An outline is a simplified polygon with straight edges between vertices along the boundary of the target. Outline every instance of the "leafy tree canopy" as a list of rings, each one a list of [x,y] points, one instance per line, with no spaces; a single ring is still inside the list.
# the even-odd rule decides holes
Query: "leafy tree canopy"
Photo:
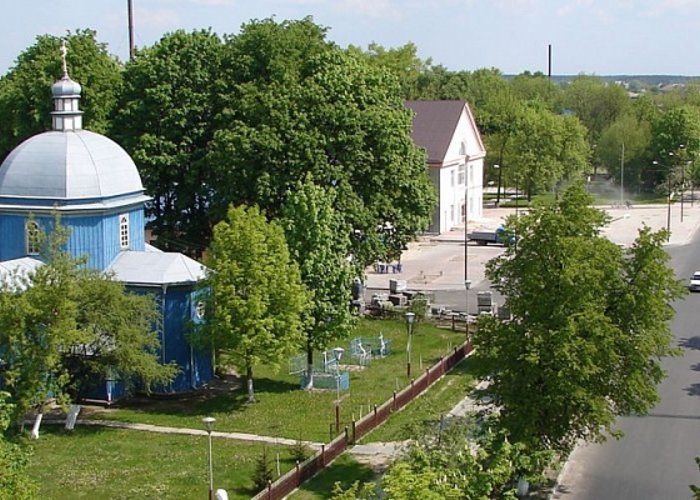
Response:
[[[102,134],[108,129],[109,119],[121,87],[122,67],[118,60],[108,53],[106,45],[98,42],[94,30],[78,30],[59,37],[48,35],[38,36],[35,44],[20,54],[11,70],[0,78],[0,158],[4,158],[20,142],[35,134],[48,130],[51,126],[50,112],[53,108],[50,89],[52,84],[62,76],[60,46],[64,39],[67,46],[67,67],[70,77],[82,85],[81,108],[84,112],[85,128]]]
[[[147,213],[154,218],[151,224],[162,247],[199,256],[209,240],[213,223],[208,212],[216,185],[205,158],[208,145],[214,134],[214,119],[223,45],[219,37],[208,31],[178,31],[166,35],[152,47],[140,49],[133,60],[126,65],[124,76],[124,87],[111,130],[113,137],[128,150],[138,166],[146,191],[154,198],[147,206]]]
[[[285,230],[286,239],[293,260],[299,265],[302,281],[310,293],[309,317],[306,326],[306,348],[309,374],[313,373],[313,350],[324,350],[333,342],[347,337],[354,323],[350,310],[351,295],[350,290],[352,277],[356,274],[348,260],[350,245],[349,231],[342,218],[333,208],[335,191],[314,185],[312,176],[307,176],[304,182],[299,182],[283,206],[281,222]],[[312,377],[308,377],[309,385],[313,384]]]
[[[303,322],[308,302],[308,294],[302,283],[298,267],[291,259],[281,226],[275,222],[267,222],[264,214],[256,207],[247,207],[229,208],[227,219],[217,224],[207,261],[210,271],[204,286],[209,289],[210,298],[204,336],[218,352],[224,354],[245,373],[248,385],[249,401],[254,402],[253,370],[259,363],[276,364],[302,346],[304,326]],[[219,357],[219,363],[226,360]]]
[[[474,340],[479,375],[493,380],[487,391],[501,408],[501,422],[515,441],[522,442],[532,449],[548,448],[568,449],[579,439],[599,441],[612,431],[616,416],[646,413],[657,401],[656,385],[664,378],[661,359],[676,352],[671,346],[672,335],[668,324],[674,314],[669,303],[682,295],[684,290],[667,264],[669,257],[662,246],[666,238],[665,231],[653,233],[647,228],[641,230],[633,246],[625,252],[598,233],[607,220],[604,213],[590,206],[592,198],[579,184],[568,188],[558,202],[538,207],[519,219],[513,218],[507,222],[517,236],[517,243],[487,265],[487,276],[506,299],[506,305],[513,313],[513,321],[501,322],[493,318],[481,318]]]
[[[318,185],[333,187],[337,190],[335,208],[344,218],[344,225],[351,230],[354,257],[361,266],[385,256],[398,254],[405,244],[426,228],[435,199],[434,189],[426,173],[424,153],[417,148],[410,137],[411,115],[404,105],[396,78],[385,70],[369,64],[364,57],[343,51],[323,39],[324,33],[307,20],[279,25],[269,20],[246,25],[241,35],[228,39],[227,48],[229,73],[224,78],[231,88],[208,159],[217,176],[217,191],[212,209],[217,214],[230,203],[258,203],[272,217],[278,216],[288,190],[310,173]],[[391,227],[391,232],[379,232],[377,227]],[[303,55],[303,60],[295,66],[295,60]]]

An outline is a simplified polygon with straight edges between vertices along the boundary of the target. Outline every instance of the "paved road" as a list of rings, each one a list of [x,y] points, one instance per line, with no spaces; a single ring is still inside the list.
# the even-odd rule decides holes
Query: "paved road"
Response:
[[[684,357],[667,359],[664,364],[669,376],[659,387],[661,401],[646,417],[621,419],[620,426],[626,435],[621,441],[610,441],[602,445],[589,445],[575,451],[561,479],[561,490],[554,498],[569,500],[590,500],[691,499],[689,484],[700,484],[700,475],[693,458],[700,454],[700,294],[693,294],[675,304],[677,315],[672,326],[678,345],[683,349]],[[671,248],[672,264],[679,277],[685,278],[700,265],[700,239],[696,238],[690,244]]]

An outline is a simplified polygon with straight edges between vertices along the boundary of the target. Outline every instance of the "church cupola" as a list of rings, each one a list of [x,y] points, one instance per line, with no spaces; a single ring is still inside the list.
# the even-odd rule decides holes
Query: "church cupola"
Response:
[[[81,88],[80,84],[70,79],[67,69],[66,57],[67,49],[64,41],[61,47],[63,74],[61,78],[53,84],[51,89],[54,102],[54,111],[52,111],[52,129],[56,131],[82,130],[82,112],[79,107]]]

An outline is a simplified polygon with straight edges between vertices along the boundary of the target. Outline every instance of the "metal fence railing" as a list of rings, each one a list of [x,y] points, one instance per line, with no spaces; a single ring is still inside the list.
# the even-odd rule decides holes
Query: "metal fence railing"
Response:
[[[471,342],[465,342],[449,355],[440,359],[436,364],[429,368],[420,376],[399,392],[394,392],[391,398],[379,406],[375,405],[370,412],[358,421],[352,421],[350,429],[346,428],[344,432],[337,436],[314,455],[302,463],[298,463],[295,467],[275,481],[268,484],[268,487],[252,498],[256,500],[279,500],[288,495],[304,482],[312,477],[327,466],[351,445],[387,420],[392,413],[401,409],[426,390],[441,377],[466,357],[473,349]]]

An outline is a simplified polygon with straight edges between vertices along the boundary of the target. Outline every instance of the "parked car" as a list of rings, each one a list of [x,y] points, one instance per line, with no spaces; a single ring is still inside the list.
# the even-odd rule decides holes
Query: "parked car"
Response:
[[[690,279],[690,281],[688,287],[689,291],[694,292],[696,291],[700,291],[700,270],[696,270]]]

